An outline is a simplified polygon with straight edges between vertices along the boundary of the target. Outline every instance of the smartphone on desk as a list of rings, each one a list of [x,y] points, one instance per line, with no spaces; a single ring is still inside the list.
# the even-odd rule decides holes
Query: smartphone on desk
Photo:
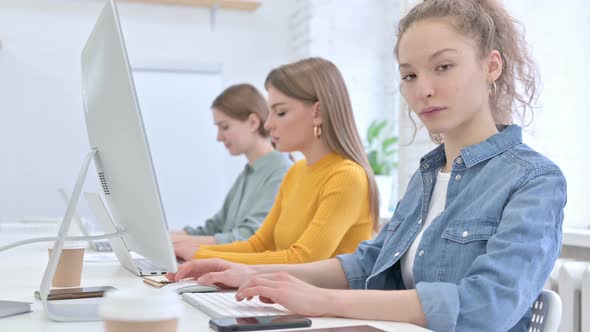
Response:
[[[165,276],[161,275],[157,276],[149,276],[143,277],[143,281],[148,284],[152,286],[160,288],[164,286],[174,282],[175,281],[169,281]]]
[[[237,318],[225,318],[211,319],[209,322],[210,327],[219,332],[242,331],[249,331],[275,329],[284,329],[291,328],[308,327],[312,324],[311,320],[299,315],[276,315],[274,316],[261,316]]]
[[[48,295],[48,300],[58,300],[73,299],[86,298],[103,297],[105,292],[111,290],[115,290],[116,288],[109,286],[99,286],[97,287],[80,287],[72,288],[52,289]],[[36,299],[40,300],[40,292],[35,290],[34,295]]]

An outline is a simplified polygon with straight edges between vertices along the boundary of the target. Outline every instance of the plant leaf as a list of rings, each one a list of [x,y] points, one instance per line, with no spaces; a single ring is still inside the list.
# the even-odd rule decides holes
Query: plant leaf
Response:
[[[378,133],[377,133],[376,129],[376,125],[377,121],[373,120],[367,129],[367,140],[369,145],[371,145],[376,138]]]
[[[383,121],[377,121],[375,127],[375,132],[377,138],[381,133],[381,132],[385,127],[387,125],[387,121],[385,120],[381,120]]]
[[[378,166],[377,157],[377,152],[376,150],[372,150],[368,152],[367,157],[370,165],[373,170],[374,173],[378,172],[377,171]]]
[[[382,148],[384,151],[389,150],[387,149],[398,141],[398,138],[396,137],[390,137],[385,139],[384,139],[382,143]]]
[[[373,120],[367,130],[367,142],[365,149],[371,167],[375,175],[387,175],[391,174],[391,171],[398,166],[393,157],[398,151],[397,145],[399,138],[391,133],[390,127],[387,120]]]

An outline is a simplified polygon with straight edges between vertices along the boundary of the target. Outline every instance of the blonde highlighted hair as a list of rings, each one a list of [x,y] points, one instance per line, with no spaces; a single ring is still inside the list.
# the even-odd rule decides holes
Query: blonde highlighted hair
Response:
[[[321,138],[331,150],[359,164],[365,171],[368,179],[373,226],[377,230],[379,217],[379,197],[374,175],[367,158],[356,124],[349,95],[343,78],[337,67],[329,61],[321,58],[310,58],[282,66],[271,71],[264,82],[267,89],[271,86],[287,96],[311,105],[319,102],[322,119],[322,133]]]

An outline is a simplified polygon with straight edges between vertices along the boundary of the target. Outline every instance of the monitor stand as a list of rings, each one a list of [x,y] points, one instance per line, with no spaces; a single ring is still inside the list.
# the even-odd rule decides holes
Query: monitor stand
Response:
[[[117,233],[122,227],[117,225],[107,210],[101,197],[96,193],[84,193],[85,198],[94,214],[96,218],[97,223],[105,233]],[[121,265],[136,275],[141,277],[141,274],[137,267],[125,242],[122,236],[118,238],[114,238],[109,240],[112,250]]]
[[[55,300],[49,301],[47,299],[51,286],[63,248],[64,242],[67,235],[77,206],[90,164],[97,152],[97,149],[92,149],[85,157],[80,170],[64,216],[52,251],[40,285],[40,298],[47,316],[51,320],[68,322],[81,321],[100,321],[98,306],[102,303],[103,298],[93,298],[70,300]],[[119,230],[114,236],[121,236],[125,234],[124,230]]]

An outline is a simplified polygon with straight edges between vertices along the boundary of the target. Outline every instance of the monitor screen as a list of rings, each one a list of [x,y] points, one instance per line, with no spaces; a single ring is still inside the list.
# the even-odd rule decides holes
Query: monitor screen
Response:
[[[137,97],[115,3],[111,0],[106,3],[95,25],[81,54],[82,70],[82,90],[87,131],[91,149],[97,149],[94,161],[101,187],[112,217],[117,226],[122,228],[127,232],[123,239],[129,249],[136,252],[169,271],[176,271],[177,265],[167,228],[166,219]]]

